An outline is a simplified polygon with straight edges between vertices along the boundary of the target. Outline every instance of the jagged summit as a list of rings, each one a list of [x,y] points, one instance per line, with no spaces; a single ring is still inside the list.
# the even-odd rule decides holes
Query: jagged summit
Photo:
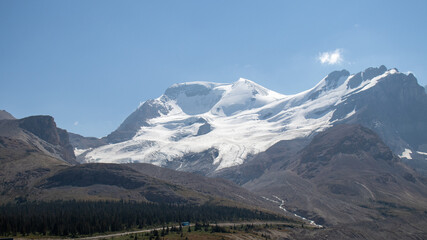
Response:
[[[346,70],[343,70],[339,71],[335,71],[329,74],[328,75],[324,80],[325,82],[325,87],[328,89],[336,88],[337,86],[341,85],[344,81],[350,74],[351,73]]]
[[[358,87],[363,82],[368,81],[387,72],[387,68],[383,65],[377,68],[373,67],[368,68],[361,72],[351,75],[349,71],[344,69],[340,71],[334,71],[329,74],[316,85],[315,89],[318,91],[326,91],[334,89],[340,86],[344,83],[351,89]],[[399,72],[395,69],[390,69],[389,72]]]
[[[147,162],[182,170],[206,173],[241,164],[253,155],[263,151],[279,141],[301,138],[310,138],[318,132],[340,123],[359,123],[377,131],[381,137],[388,139],[388,143],[397,154],[406,149],[408,143],[414,150],[427,144],[427,135],[419,136],[418,132],[427,132],[423,123],[427,121],[427,96],[412,74],[406,74],[381,66],[377,68],[368,68],[356,74],[350,74],[347,70],[335,71],[329,74],[311,89],[294,95],[283,95],[263,87],[252,81],[242,78],[233,83],[191,82],[171,85],[160,98],[146,101],[122,123],[120,127],[106,138],[111,144],[88,151],[85,156],[87,162]],[[392,115],[397,115],[398,122],[390,121]],[[397,135],[395,123],[402,126]]]

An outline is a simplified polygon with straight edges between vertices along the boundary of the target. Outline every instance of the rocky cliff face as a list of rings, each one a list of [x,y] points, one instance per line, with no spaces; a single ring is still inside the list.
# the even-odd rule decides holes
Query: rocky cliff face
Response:
[[[59,145],[60,143],[60,138],[58,134],[57,128],[55,123],[53,117],[49,116],[33,116],[25,118],[19,120],[19,127],[32,133],[41,139],[45,141],[54,145]]]
[[[427,132],[427,96],[423,88],[417,82],[413,74],[394,74],[385,77],[382,81],[380,81],[373,87],[357,94],[346,97],[342,103],[338,105],[336,110],[332,119],[340,122],[361,124],[373,130],[380,135],[393,150],[395,152],[400,154],[407,148],[411,148],[414,150],[422,150],[427,142],[427,134],[422,134]],[[341,120],[340,119],[351,111],[355,111],[351,117]],[[356,78],[362,75],[357,75],[352,78]]]
[[[15,120],[0,120],[0,136],[7,137],[13,139],[18,139],[27,143],[39,150],[39,151],[57,158],[69,163],[76,164],[73,146],[70,143],[67,131],[59,128],[57,128],[55,121],[51,116],[33,116]]]
[[[25,130],[30,132],[41,139],[51,144],[60,148],[60,157],[67,162],[71,163],[75,163],[75,158],[73,146],[70,144],[68,132],[65,130],[58,128],[52,116],[32,116],[25,118],[19,120],[19,127]]]
[[[109,143],[116,143],[126,141],[132,139],[142,126],[148,126],[147,120],[154,118],[159,117],[161,113],[165,114],[168,110],[163,105],[156,102],[156,101],[151,100],[145,102],[135,111],[128,117],[124,121],[118,128],[103,139],[105,141]]]
[[[76,162],[76,157],[74,153],[74,149],[69,139],[69,135],[67,131],[63,129],[57,128],[57,130],[59,138],[59,145],[62,148],[61,155],[63,158],[65,160],[70,163],[72,163]]]

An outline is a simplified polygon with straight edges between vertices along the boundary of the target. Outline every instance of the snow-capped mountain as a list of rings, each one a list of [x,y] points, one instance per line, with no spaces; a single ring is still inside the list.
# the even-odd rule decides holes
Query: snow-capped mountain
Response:
[[[412,74],[405,74],[382,66],[378,68],[369,68],[357,74],[351,74],[345,70],[332,72],[311,89],[295,95],[283,95],[263,87],[247,79],[240,79],[232,84],[200,82],[174,84],[159,98],[142,103],[122,124],[117,130],[105,138],[110,144],[86,151],[82,156],[86,162],[104,162],[113,163],[144,162],[186,171],[201,172],[206,174],[225,168],[241,164],[250,157],[265,150],[279,141],[311,137],[320,131],[340,123],[360,123],[377,131],[381,137],[391,137],[386,141],[398,155],[406,149],[424,152],[427,145],[427,134],[419,137],[420,133],[427,133],[427,96]],[[397,114],[396,120],[390,120],[391,114]]]

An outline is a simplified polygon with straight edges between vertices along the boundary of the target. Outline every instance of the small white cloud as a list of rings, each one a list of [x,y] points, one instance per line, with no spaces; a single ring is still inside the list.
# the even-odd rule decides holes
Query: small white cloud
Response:
[[[330,64],[328,65],[338,64],[342,62],[343,60],[342,54],[342,50],[340,49],[336,49],[336,50],[328,52],[323,52],[319,54],[318,60],[323,64]]]
[[[77,121],[76,121],[74,122],[74,126],[76,126],[80,123]]]

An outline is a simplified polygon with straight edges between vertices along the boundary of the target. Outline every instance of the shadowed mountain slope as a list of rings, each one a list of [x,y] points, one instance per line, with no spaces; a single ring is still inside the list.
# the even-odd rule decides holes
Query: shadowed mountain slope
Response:
[[[370,222],[377,223],[384,226],[391,226],[400,223],[402,229],[407,229],[417,236],[425,236],[423,229],[426,229],[425,219],[427,210],[427,193],[426,180],[408,167],[395,155],[373,131],[359,125],[337,125],[315,136],[310,144],[292,157],[288,156],[284,150],[283,162],[278,161],[265,171],[263,175],[246,183],[245,187],[255,192],[268,196],[275,195],[284,200],[285,207],[290,211],[306,217],[322,224],[341,230],[345,228],[349,231],[359,231]],[[377,230],[368,227],[362,235],[368,236]]]
[[[0,136],[19,140],[25,142],[44,154],[57,158],[69,163],[76,164],[76,162],[73,148],[69,141],[68,131],[56,127],[56,124],[54,120],[51,116],[33,116],[15,120],[15,119],[0,120]]]
[[[69,132],[69,139],[71,144],[74,148],[81,149],[85,149],[94,148],[107,144],[103,139],[101,139],[94,137],[85,137],[78,134],[73,133]]]
[[[7,137],[1,136],[0,137],[0,203],[15,201],[21,201],[34,193],[35,186],[39,180],[47,177],[59,170],[68,167],[69,163],[65,162],[45,153],[39,149],[37,145],[33,145],[24,141]]]
[[[211,178],[192,173],[182,172],[156,166],[151,164],[138,163],[134,163],[125,165],[148,176],[168,182],[176,184],[192,190],[209,196],[231,200],[249,206],[254,206],[266,208],[273,210],[278,210],[277,206],[265,200],[259,196],[241,187],[230,181],[219,178]]]

